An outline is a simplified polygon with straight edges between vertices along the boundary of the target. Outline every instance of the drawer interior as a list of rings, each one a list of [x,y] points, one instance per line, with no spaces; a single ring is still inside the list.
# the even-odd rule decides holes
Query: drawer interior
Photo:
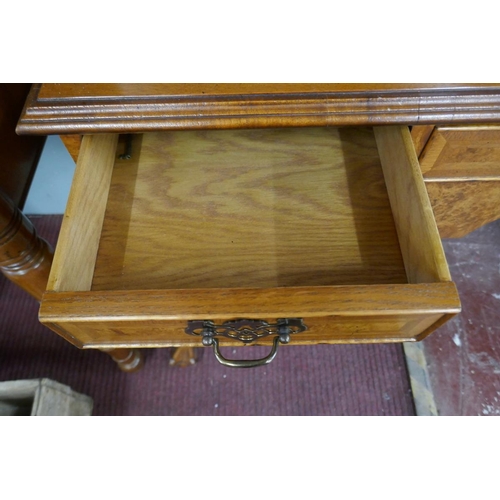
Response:
[[[293,342],[388,342],[421,339],[460,310],[460,301],[450,275],[425,186],[408,128],[394,126],[370,128],[301,128],[148,132],[131,136],[130,147],[114,133],[84,137],[48,283],[39,314],[41,321],[76,345],[89,347],[198,345],[199,339],[185,334],[186,321],[211,319],[218,324],[240,318],[274,321],[278,318],[303,318],[309,329]],[[130,158],[120,158],[124,151],[130,152]]]
[[[119,159],[121,144],[114,165],[91,289],[95,291],[204,288],[224,288],[351,285],[358,284],[401,284],[408,283],[373,129],[305,128],[283,128],[279,129],[153,132],[132,136],[131,159]]]

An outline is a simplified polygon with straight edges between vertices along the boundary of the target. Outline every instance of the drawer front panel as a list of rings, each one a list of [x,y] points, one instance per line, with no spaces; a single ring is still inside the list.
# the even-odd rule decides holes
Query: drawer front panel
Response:
[[[372,342],[396,341],[417,339],[432,327],[438,327],[443,317],[447,318],[461,310],[454,283],[433,284],[325,287],[267,289],[199,290],[114,292],[46,293],[40,311],[40,320],[79,347],[134,346],[150,347],[184,345],[197,346],[202,340],[184,333],[188,320],[211,320],[218,324],[235,319],[260,319],[273,323],[279,318],[302,318],[308,328],[306,332],[292,335],[292,342],[301,344],[355,342],[363,341]],[[262,343],[269,344],[273,339],[262,339]],[[222,344],[235,342],[224,338]]]
[[[309,318],[304,321],[308,331],[291,335],[290,345],[396,342],[414,340],[418,340],[421,334],[444,318],[444,314],[432,314],[427,316],[405,315],[398,315],[378,317],[349,317]],[[141,347],[147,348],[183,346],[202,347],[201,338],[185,333],[186,321],[161,322],[144,320],[139,322],[121,321],[98,321],[90,323],[60,323],[56,326],[47,323],[47,326],[55,327],[62,336],[79,347],[86,348]],[[241,341],[221,337],[220,346],[244,346]],[[271,345],[274,337],[266,337],[255,342],[250,345]],[[273,323],[276,319],[269,319]]]

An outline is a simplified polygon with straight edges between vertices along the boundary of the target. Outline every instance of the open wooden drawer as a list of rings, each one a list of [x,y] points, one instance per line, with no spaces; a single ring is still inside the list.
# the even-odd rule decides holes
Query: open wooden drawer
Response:
[[[460,311],[459,297],[450,275],[408,128],[395,126],[370,128],[298,128],[153,132],[131,136],[130,159],[120,159],[128,146],[115,135],[84,136],[47,290],[41,305],[40,321],[77,346],[85,348],[201,346],[202,336],[221,339],[221,345],[266,344],[277,344],[277,335],[289,332],[290,344],[382,342],[419,340]]]

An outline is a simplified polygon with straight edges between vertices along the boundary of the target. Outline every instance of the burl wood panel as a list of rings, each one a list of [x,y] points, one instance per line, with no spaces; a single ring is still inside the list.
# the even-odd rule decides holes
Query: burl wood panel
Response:
[[[317,126],[327,126],[405,124],[490,123],[500,120],[500,84],[445,83],[425,84],[396,84],[386,83],[370,84],[120,84],[48,84],[34,85],[17,129],[20,134],[93,134],[103,132],[138,132],[173,129],[180,130],[192,129]]]
[[[436,127],[420,157],[420,162],[429,195],[441,237],[446,238],[457,238],[462,237],[487,223],[500,218],[499,198],[500,192],[500,126],[479,127]]]
[[[131,160],[116,160],[91,290],[137,290],[179,288],[281,287],[286,286],[407,283],[406,275],[372,129],[296,128],[292,129],[150,133],[134,137]]]

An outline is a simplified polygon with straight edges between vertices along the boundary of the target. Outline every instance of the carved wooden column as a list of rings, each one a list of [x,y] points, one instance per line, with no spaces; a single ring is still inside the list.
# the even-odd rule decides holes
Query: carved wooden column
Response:
[[[0,191],[0,269],[7,278],[23,289],[39,301],[45,291],[53,258],[53,250],[47,242],[38,236],[34,227],[30,220]],[[137,349],[117,349],[106,351],[116,362],[121,370],[128,372],[136,371],[142,367],[143,361],[141,351]]]

